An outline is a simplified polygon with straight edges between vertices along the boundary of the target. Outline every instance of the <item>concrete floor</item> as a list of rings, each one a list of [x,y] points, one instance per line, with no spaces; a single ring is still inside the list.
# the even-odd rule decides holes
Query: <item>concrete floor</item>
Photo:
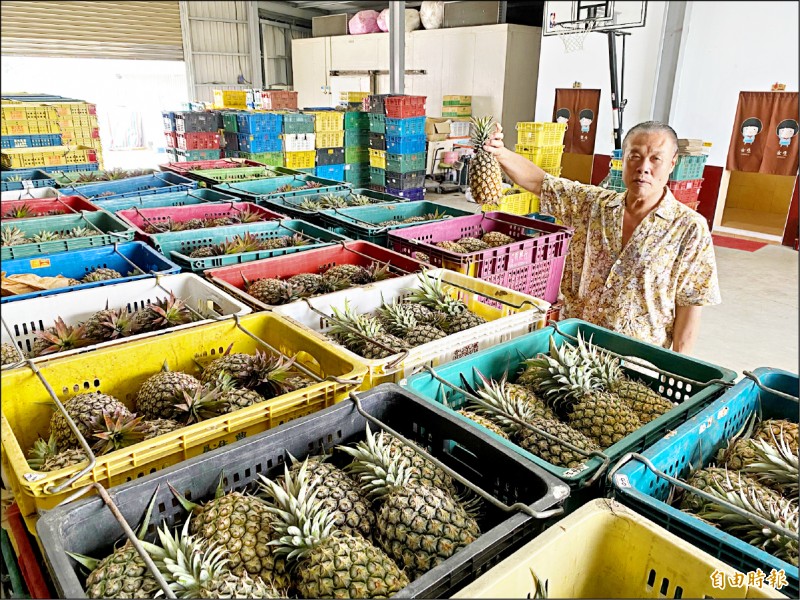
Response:
[[[754,252],[715,247],[723,304],[704,309],[699,337],[693,355],[701,360],[734,370],[741,376],[742,371],[764,366],[783,369],[794,373],[798,373],[798,252],[784,246],[768,245]],[[473,203],[467,201],[462,194],[437,195],[429,193],[425,199],[476,212],[480,209]]]

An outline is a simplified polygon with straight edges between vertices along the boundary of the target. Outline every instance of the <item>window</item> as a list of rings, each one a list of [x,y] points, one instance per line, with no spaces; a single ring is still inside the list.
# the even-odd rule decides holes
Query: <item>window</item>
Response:
[[[311,37],[311,30],[305,27],[268,20],[261,20],[261,27],[263,54],[265,88],[291,88],[293,84],[291,45],[291,40]]]

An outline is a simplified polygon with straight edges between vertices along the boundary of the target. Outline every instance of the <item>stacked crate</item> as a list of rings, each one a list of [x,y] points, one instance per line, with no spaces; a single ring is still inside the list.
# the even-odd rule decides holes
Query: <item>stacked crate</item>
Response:
[[[283,135],[284,143],[283,166],[314,175],[316,160],[316,147],[315,120],[314,115],[295,112],[288,112],[283,114]],[[297,148],[306,148],[301,151]]]
[[[238,112],[235,117],[237,131],[236,135],[237,157],[278,166],[282,160],[283,144],[282,138],[283,128],[283,115],[278,113],[262,112]],[[229,138],[226,133],[226,143]]]
[[[621,192],[626,190],[625,184],[622,178],[622,149],[614,149],[612,152],[612,157],[609,174],[602,184],[602,186],[614,191]]]
[[[337,181],[344,181],[345,177],[344,112],[330,110],[328,111],[307,111],[306,114],[313,114],[315,119],[315,145],[316,149],[315,176]]]
[[[388,96],[369,96],[365,102],[369,112],[369,130],[370,187],[374,189],[411,200],[424,200],[424,189],[426,149],[425,122],[425,96],[390,95]]]
[[[471,104],[472,97],[469,95],[443,95],[442,117],[469,117],[472,115]]]
[[[221,157],[222,142],[220,132],[221,126],[220,115],[219,111],[178,111],[174,112],[166,111],[162,113],[164,121],[166,145],[171,156],[171,162],[180,162],[204,160],[215,160]]]
[[[694,210],[699,207],[699,195],[703,180],[702,176],[707,158],[707,147],[701,139],[678,139],[678,158],[667,185],[677,200]]]
[[[514,151],[526,158],[541,168],[547,173],[556,176],[561,176],[561,161],[564,149],[563,140],[566,129],[566,123],[536,122],[518,122],[516,126],[517,134],[517,143]]]
[[[369,157],[369,114],[361,110],[350,110],[344,113],[344,125],[345,135],[344,139],[345,155],[345,181],[352,184],[356,187],[366,187],[370,184]]]

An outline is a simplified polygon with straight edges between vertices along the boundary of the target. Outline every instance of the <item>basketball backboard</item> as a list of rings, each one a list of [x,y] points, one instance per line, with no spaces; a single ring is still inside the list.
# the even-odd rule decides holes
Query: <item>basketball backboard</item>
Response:
[[[577,0],[573,1],[545,1],[543,35],[558,35],[567,29],[583,28],[587,19],[595,19],[593,31],[607,31],[645,26],[646,19],[647,1],[614,1]]]

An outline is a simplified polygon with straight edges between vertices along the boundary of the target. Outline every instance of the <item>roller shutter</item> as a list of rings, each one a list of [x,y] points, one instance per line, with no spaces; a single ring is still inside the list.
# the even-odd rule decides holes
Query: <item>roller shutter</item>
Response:
[[[0,44],[2,55],[163,60],[183,60],[183,51],[179,5],[178,1],[127,1],[123,2],[105,1],[3,1],[1,5],[2,11]]]

